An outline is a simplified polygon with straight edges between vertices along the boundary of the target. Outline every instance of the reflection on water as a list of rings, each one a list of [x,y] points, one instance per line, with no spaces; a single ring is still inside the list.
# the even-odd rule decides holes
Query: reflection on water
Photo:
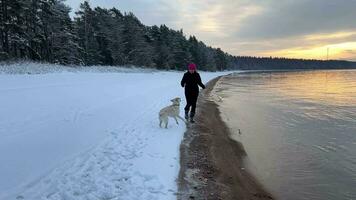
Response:
[[[349,70],[347,71],[314,71],[292,72],[256,73],[237,74],[225,77],[217,84],[215,91],[223,100],[219,104],[223,117],[234,133],[239,131],[243,134],[233,134],[234,139],[242,142],[248,155],[246,162],[249,168],[278,199],[298,200],[302,199],[325,200],[356,200],[356,71]]]

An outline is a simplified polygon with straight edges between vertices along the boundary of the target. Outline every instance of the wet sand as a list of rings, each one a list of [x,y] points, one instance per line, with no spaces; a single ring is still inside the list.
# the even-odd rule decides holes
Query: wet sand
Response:
[[[246,171],[242,162],[246,154],[241,144],[231,139],[229,129],[220,117],[220,112],[217,105],[213,99],[212,89],[220,77],[212,80],[207,84],[207,88],[201,92],[198,101],[196,119],[196,124],[189,124],[180,147],[180,162],[181,166],[178,179],[178,200],[196,199],[213,200],[255,200],[274,199],[251,174]]]

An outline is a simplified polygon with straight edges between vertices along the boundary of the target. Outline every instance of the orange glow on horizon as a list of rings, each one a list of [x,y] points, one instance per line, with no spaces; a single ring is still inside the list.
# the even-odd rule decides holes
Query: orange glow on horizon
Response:
[[[327,49],[329,49],[329,60],[334,59],[345,59],[353,57],[351,56],[355,57],[356,49],[356,42],[343,42],[345,43],[340,43],[320,46],[312,47],[303,47],[287,49],[280,50],[262,53],[263,56],[281,57],[294,58],[316,59],[325,60],[327,56]]]
[[[335,39],[349,37],[355,35],[356,35],[356,32],[335,32],[337,33],[323,34],[314,34],[308,35],[304,37],[307,40],[324,40]]]

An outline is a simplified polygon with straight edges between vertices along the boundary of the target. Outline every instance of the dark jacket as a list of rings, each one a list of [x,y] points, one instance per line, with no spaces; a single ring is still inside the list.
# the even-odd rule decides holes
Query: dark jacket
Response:
[[[181,81],[181,86],[184,87],[186,92],[194,92],[198,93],[199,92],[199,88],[198,85],[204,89],[205,89],[205,85],[202,83],[201,78],[198,72],[190,73],[191,72],[186,72],[183,77]]]

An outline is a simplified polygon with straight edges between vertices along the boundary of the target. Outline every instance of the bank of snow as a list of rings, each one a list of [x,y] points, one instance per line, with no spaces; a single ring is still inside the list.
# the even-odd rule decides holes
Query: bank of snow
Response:
[[[183,72],[163,72],[132,69],[107,73],[98,73],[93,70],[85,71],[77,70],[72,72],[57,70],[53,73],[40,73],[36,75],[26,73],[0,74],[0,200],[23,199],[33,200],[46,199],[60,200],[121,199],[129,200],[134,199],[176,199],[176,183],[179,167],[179,145],[186,127],[182,122],[178,125],[170,121],[168,130],[158,127],[158,111],[163,107],[170,104],[170,99],[177,96],[182,98],[185,104],[183,89],[179,84]],[[224,73],[215,73],[201,72],[203,83]]]

